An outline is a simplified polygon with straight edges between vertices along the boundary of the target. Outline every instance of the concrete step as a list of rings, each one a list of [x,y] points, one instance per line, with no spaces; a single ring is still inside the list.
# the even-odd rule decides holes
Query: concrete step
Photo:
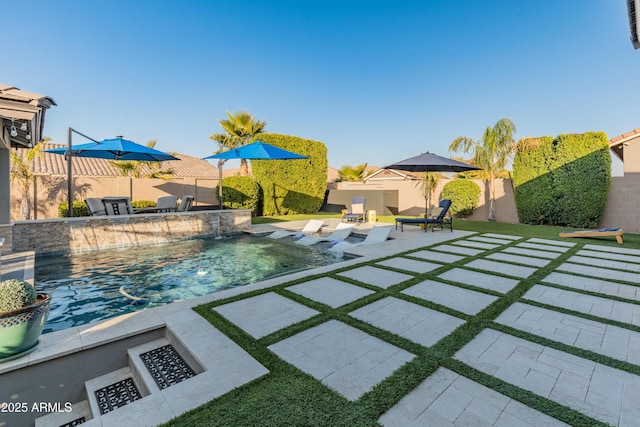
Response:
[[[73,404],[70,412],[61,412],[66,410],[66,407],[62,408],[60,412],[53,412],[38,418],[35,421],[35,427],[49,427],[72,426],[82,424],[83,426],[90,425],[89,421],[93,419],[88,400],[83,400],[83,401]]]
[[[150,394],[145,384],[135,380],[131,367],[125,367],[85,382],[85,386],[91,412],[97,417],[109,413],[143,398]]]

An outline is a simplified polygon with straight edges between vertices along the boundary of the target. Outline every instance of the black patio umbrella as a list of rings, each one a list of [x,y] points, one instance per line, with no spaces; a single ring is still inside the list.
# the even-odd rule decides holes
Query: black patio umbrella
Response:
[[[450,158],[443,157],[433,153],[426,152],[418,155],[392,164],[384,167],[383,169],[388,169],[401,170],[415,172],[425,172],[425,179],[426,191],[425,200],[426,204],[425,209],[425,216],[427,213],[429,202],[429,192],[427,174],[430,172],[462,172],[472,170],[481,170],[482,168],[454,160]]]

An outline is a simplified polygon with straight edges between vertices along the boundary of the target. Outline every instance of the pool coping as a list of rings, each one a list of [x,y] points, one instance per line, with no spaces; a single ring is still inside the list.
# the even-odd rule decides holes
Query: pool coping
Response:
[[[44,334],[40,337],[40,343],[34,351],[23,357],[0,364],[0,374],[44,362],[73,353],[109,343],[149,331],[167,326],[166,320],[172,315],[200,305],[236,296],[250,292],[267,289],[291,281],[348,267],[379,258],[434,244],[465,237],[477,233],[465,231],[442,231],[426,233],[416,227],[410,227],[402,232],[393,230],[389,240],[380,244],[355,247],[348,253],[358,257],[344,261],[276,277],[207,295],[134,312],[107,319]],[[17,260],[24,256],[25,278],[30,277],[32,283],[35,257],[32,252],[17,254],[11,254]],[[366,233],[373,226],[378,225],[364,224],[356,232]],[[289,222],[287,228],[295,228],[298,222]],[[258,232],[264,227],[257,227],[251,231]]]
[[[29,370],[50,362],[64,361],[65,356],[78,355],[85,351],[101,347],[108,351],[109,345],[161,331],[174,337],[177,343],[204,371],[185,382],[158,392],[153,392],[141,399],[107,414],[99,415],[92,411],[86,425],[121,425],[141,412],[154,414],[146,422],[154,425],[165,422],[245,384],[267,375],[270,371],[192,309],[200,305],[274,287],[285,283],[350,267],[384,257],[439,243],[472,235],[477,233],[464,231],[426,233],[415,226],[403,232],[391,231],[390,240],[380,244],[353,247],[349,255],[355,257],[344,261],[276,277],[207,295],[123,315],[41,335],[39,346],[31,353],[21,358],[0,364],[0,375],[29,375]],[[22,262],[24,278],[33,277],[35,256],[32,252],[20,254],[14,258],[14,262]],[[357,228],[356,233],[366,234],[374,224],[364,224]],[[56,416],[61,414],[52,413],[41,417],[57,421]],[[160,405],[165,410],[153,412]],[[86,378],[86,384],[90,383],[91,378]]]

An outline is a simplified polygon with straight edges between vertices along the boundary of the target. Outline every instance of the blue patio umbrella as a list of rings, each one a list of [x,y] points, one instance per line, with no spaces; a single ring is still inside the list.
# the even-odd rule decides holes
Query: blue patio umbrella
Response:
[[[71,157],[82,157],[97,158],[126,161],[153,161],[158,162],[179,159],[171,155],[137,143],[118,137],[101,141],[96,141],[74,130],[69,127],[68,138],[68,146],[45,150],[43,151],[49,153],[63,155],[67,158],[68,192],[69,217],[73,216],[72,201],[73,203],[73,185],[71,165]],[[71,132],[75,132],[85,137],[94,141],[94,142],[73,146],[71,142]]]
[[[97,158],[127,161],[157,161],[180,160],[172,155],[136,143],[119,137],[111,139],[106,139],[102,141],[83,144],[72,147],[71,152],[71,156]],[[70,150],[66,147],[60,147],[43,151],[55,154],[68,155]]]
[[[225,160],[236,159],[259,160],[275,160],[298,159],[304,159],[309,157],[307,156],[297,154],[257,140],[256,142],[203,158],[206,159],[220,159]]]
[[[219,188],[220,210],[223,206],[222,193],[222,166],[225,161],[232,159],[263,160],[276,160],[305,159],[309,157],[288,151],[260,141],[259,141],[203,158],[206,159],[219,159]]]

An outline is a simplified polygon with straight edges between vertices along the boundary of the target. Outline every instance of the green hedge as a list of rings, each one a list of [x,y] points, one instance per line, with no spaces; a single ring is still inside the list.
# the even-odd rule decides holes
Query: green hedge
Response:
[[[515,189],[515,199],[520,223],[537,224],[550,223],[553,209],[553,200],[550,196],[553,192],[553,184],[552,175],[548,172],[547,159],[553,158],[553,137],[547,136],[528,140],[533,147],[528,149],[520,148],[516,153],[513,163],[513,182]]]
[[[328,163],[326,147],[323,143],[294,136],[275,134],[260,134],[256,139],[289,151],[308,156],[310,159],[290,160],[268,160],[252,161],[252,171],[255,179],[262,189],[263,193],[263,216],[293,214],[305,214],[316,213],[322,205],[326,188]]]
[[[452,204],[450,208],[450,213],[459,217],[463,216],[470,215],[477,206],[478,207],[481,190],[477,183],[471,180],[465,179],[456,179],[444,185],[441,195],[441,199],[448,199],[452,200]]]
[[[260,187],[257,182],[250,177],[238,176],[223,178],[222,184],[223,192],[223,201],[225,209],[250,209],[255,217],[261,215],[260,209],[262,200],[262,192]],[[219,194],[219,185],[216,185],[215,194]]]
[[[131,202],[132,207],[136,209],[142,208],[146,208],[155,207],[157,202],[156,201],[146,200],[135,200]]]
[[[73,217],[81,217],[90,216],[88,208],[84,201],[79,201],[75,200],[72,202],[73,210]],[[64,218],[68,217],[68,202],[61,202],[58,207],[58,213],[59,217]]]
[[[609,151],[609,140],[604,132],[588,132],[584,134],[570,134],[558,135],[554,140],[549,137],[540,138],[537,142],[537,146],[523,146],[519,148],[514,159],[513,175],[515,190],[515,198],[520,222],[534,224],[549,224],[583,228],[595,228],[604,212],[610,184],[611,162]]]
[[[90,216],[88,208],[85,202],[76,200],[73,203],[73,217],[79,217]],[[156,201],[144,200],[138,200],[136,201],[132,201],[131,204],[133,208],[139,208],[156,207]],[[58,213],[59,217],[64,218],[68,217],[68,202],[61,202],[58,207]]]

